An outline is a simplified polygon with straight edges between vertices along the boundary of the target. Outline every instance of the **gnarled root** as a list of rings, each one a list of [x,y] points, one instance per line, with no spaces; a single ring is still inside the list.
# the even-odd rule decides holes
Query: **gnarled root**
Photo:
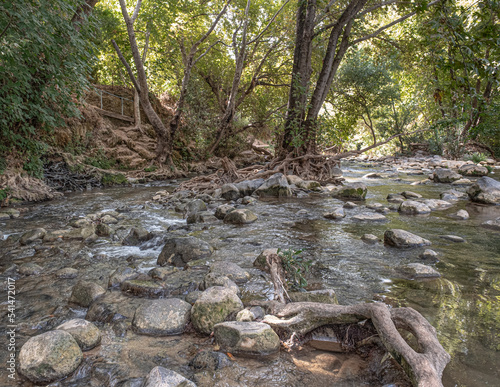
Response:
[[[287,330],[291,333],[305,334],[321,326],[328,324],[337,324],[356,323],[366,319],[371,319],[385,347],[391,354],[403,367],[415,385],[421,387],[429,387],[442,386],[441,377],[446,364],[450,361],[450,356],[439,343],[435,330],[421,314],[411,308],[399,308],[391,309],[384,304],[378,303],[345,306],[315,303],[292,303],[285,306],[277,313],[277,317],[268,315],[263,320],[274,328]],[[416,338],[421,350],[417,352],[405,341],[397,328],[411,332]]]

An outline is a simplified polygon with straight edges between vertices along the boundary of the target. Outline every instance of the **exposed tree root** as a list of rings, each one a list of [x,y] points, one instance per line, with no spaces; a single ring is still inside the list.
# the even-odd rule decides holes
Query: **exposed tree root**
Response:
[[[3,175],[0,175],[0,189],[4,189],[8,188],[8,198],[15,198],[28,201],[39,201],[50,200],[60,196],[60,193],[56,192],[41,180],[28,176],[23,176],[18,173],[12,174],[8,172]],[[6,200],[4,204],[8,205],[8,200]]]
[[[391,309],[385,304],[377,303],[346,306],[316,303],[300,302],[278,307],[276,316],[267,315],[263,321],[275,328],[288,331],[290,335],[294,333],[304,335],[321,326],[333,324],[353,324],[368,319],[372,321],[381,341],[387,350],[403,367],[415,385],[421,387],[429,387],[442,386],[441,378],[444,369],[451,356],[444,350],[437,338],[436,331],[421,314],[411,308],[399,308]],[[403,338],[398,329],[408,331],[414,335],[420,348],[417,353]],[[274,302],[275,310],[278,305]]]

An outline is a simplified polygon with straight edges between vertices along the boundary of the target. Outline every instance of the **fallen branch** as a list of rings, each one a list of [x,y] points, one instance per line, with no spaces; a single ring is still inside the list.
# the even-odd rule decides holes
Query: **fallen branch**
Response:
[[[387,305],[379,303],[363,304],[347,306],[303,302],[287,304],[277,313],[277,317],[268,314],[263,321],[275,328],[285,330],[291,333],[306,334],[319,327],[329,324],[350,324],[370,319],[378,333],[383,344],[387,350],[403,367],[414,384],[420,387],[431,387],[442,386],[441,378],[444,368],[450,360],[450,356],[443,348],[439,342],[435,330],[421,314],[411,308],[400,308],[390,309]],[[415,351],[402,337],[398,329],[406,330],[414,335],[419,345],[419,352]]]

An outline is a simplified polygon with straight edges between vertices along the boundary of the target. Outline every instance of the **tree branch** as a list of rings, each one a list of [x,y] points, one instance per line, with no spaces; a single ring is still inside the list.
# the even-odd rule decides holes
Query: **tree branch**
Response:
[[[138,93],[141,93],[141,90],[129,64],[122,54],[120,49],[114,39],[111,40],[111,41],[119,58],[126,69],[130,79],[132,82]]]
[[[135,8],[131,19],[132,21],[133,24],[137,18],[139,14],[140,9],[142,1],[143,0],[138,0],[138,1]]]
[[[264,29],[253,39],[248,42],[248,44],[251,44],[259,40],[260,38],[267,30],[274,21],[279,14],[283,9],[289,2],[291,0],[286,0],[286,1],[281,7],[274,15],[270,20]]]

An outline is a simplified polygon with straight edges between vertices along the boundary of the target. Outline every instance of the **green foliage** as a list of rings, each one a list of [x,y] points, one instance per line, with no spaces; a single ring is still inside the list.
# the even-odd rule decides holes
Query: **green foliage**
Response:
[[[126,184],[127,182],[127,178],[122,174],[104,174],[101,179],[101,183],[105,186],[119,185]]]
[[[157,170],[157,166],[153,165],[151,165],[151,166],[144,168],[144,172],[153,172]]]
[[[24,169],[34,176],[42,176],[43,171],[40,159],[46,150],[45,141],[54,128],[64,124],[63,117],[78,116],[77,103],[88,83],[86,76],[90,68],[92,53],[92,45],[89,40],[93,30],[93,23],[85,22],[79,32],[70,21],[77,9],[85,1],[53,0],[55,1],[19,0],[0,3],[0,30],[3,34],[0,38],[0,108],[0,154],[14,151],[25,160]]]
[[[101,169],[112,169],[117,166],[117,162],[114,158],[109,158],[105,153],[103,149],[98,149],[93,156],[85,158],[85,163]]]
[[[466,160],[470,160],[477,164],[478,163],[482,161],[485,161],[488,157],[486,154],[478,152],[473,152],[475,153],[465,155],[464,158]]]
[[[0,203],[9,198],[11,190],[9,187],[7,187],[3,189],[0,189]]]
[[[306,260],[299,255],[304,251],[302,250],[298,250],[288,249],[284,250],[278,249],[278,254],[281,258],[282,265],[285,272],[285,277],[289,288],[295,290],[299,290],[305,288],[307,285],[307,281],[305,277],[309,270],[311,266],[312,262],[311,260]]]

